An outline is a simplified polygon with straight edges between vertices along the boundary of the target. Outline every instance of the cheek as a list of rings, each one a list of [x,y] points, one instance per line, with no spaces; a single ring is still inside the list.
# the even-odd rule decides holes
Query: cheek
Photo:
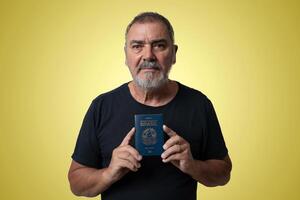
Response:
[[[167,54],[169,55],[163,55],[159,58],[161,65],[162,63],[164,67],[170,67],[171,66],[173,62],[173,58],[171,54]]]
[[[141,58],[141,56],[136,55],[132,54],[128,54],[126,57],[126,61],[127,65],[131,68],[134,68],[138,66]]]

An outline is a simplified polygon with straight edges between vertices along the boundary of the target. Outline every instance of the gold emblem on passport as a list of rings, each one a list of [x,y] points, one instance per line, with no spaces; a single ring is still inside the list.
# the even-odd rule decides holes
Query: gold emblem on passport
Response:
[[[145,129],[142,133],[142,140],[143,144],[149,146],[147,145],[152,145],[156,144],[157,140],[157,134],[154,128],[149,128]]]

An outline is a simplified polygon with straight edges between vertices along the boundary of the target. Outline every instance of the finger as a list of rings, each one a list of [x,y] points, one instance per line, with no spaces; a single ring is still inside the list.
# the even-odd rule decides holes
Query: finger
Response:
[[[128,151],[124,151],[122,152],[121,152],[116,156],[121,159],[125,159],[128,160],[134,164],[139,163],[140,160],[138,158],[137,160],[135,156],[131,154],[132,153]]]
[[[177,136],[179,135],[175,135],[173,136],[167,140],[163,146],[164,151],[165,150],[169,148],[174,145],[183,143],[181,137]]]
[[[170,137],[174,136],[175,135],[177,134],[171,129],[165,125],[163,125],[163,129],[165,133],[166,131],[166,134]]]
[[[118,157],[118,158],[122,160],[126,160],[131,163],[134,167],[139,168],[141,166],[137,159],[134,158],[130,153],[126,152],[123,152],[119,154]]]
[[[182,155],[180,154],[174,154],[172,155],[167,158],[162,160],[164,163],[175,161],[178,161],[182,159]]]
[[[123,159],[120,160],[118,165],[122,168],[126,168],[132,171],[137,171],[138,168],[133,165],[130,161]]]
[[[182,152],[181,146],[177,144],[178,145],[174,145],[172,146],[162,153],[161,157],[164,159],[165,159],[174,154],[177,154]]]
[[[120,145],[121,146],[128,145],[131,139],[135,132],[135,128],[133,127],[128,133],[125,137]]]
[[[130,153],[136,160],[140,161],[142,158],[142,157],[136,149],[129,145],[123,145],[125,146],[121,146],[119,149],[119,151],[124,151]]]

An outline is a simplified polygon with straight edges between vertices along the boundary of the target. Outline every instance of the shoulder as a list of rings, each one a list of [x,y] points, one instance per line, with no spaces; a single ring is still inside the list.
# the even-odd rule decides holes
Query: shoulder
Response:
[[[115,98],[119,98],[123,95],[125,94],[128,89],[127,86],[128,88],[127,84],[129,83],[125,83],[120,86],[110,91],[103,93],[99,95],[95,98],[94,98],[93,102],[99,102],[105,100],[111,100]]]
[[[95,108],[97,110],[104,106],[109,106],[117,103],[118,102],[124,101],[127,97],[128,88],[127,84],[129,83],[125,83],[120,86],[112,90],[101,94],[92,100],[92,102],[91,106]]]
[[[184,101],[195,101],[199,103],[203,103],[205,104],[210,103],[210,101],[208,97],[203,93],[201,91],[177,82],[179,86],[181,95],[182,98],[186,100]]]
[[[181,83],[177,83],[179,84],[180,92],[179,98],[178,98],[182,106],[183,104],[185,108],[188,108],[194,112],[198,111],[202,113],[211,113],[214,109],[213,103],[211,101],[205,94],[198,90],[182,84]]]

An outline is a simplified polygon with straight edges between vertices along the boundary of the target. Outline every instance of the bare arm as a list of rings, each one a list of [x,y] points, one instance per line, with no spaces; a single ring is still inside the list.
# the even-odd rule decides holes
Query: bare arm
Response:
[[[206,161],[194,160],[192,166],[188,172],[194,179],[206,186],[211,187],[217,186],[220,185],[225,185],[230,179],[230,174],[232,166],[231,163],[229,156],[228,155],[222,160],[208,160]]]
[[[139,162],[142,158],[139,154],[134,148],[129,145],[129,142],[135,132],[134,127],[127,135],[123,140],[121,144],[113,151],[112,156],[111,162],[107,168],[97,169],[85,166],[80,164],[73,160],[69,170],[68,177],[71,189],[74,194],[78,196],[82,196],[93,197],[98,195],[107,189],[115,182],[119,180],[126,174],[130,171],[136,172],[140,166]]]
[[[107,173],[107,168],[102,169],[98,169],[87,167],[76,162],[77,161],[72,161],[68,175],[68,177],[70,184],[71,189],[74,194],[78,196],[82,196],[93,197],[98,195],[102,192],[106,190],[112,183],[112,182]]]
[[[230,174],[232,166],[230,158],[228,155],[222,160],[210,160],[202,161],[194,159],[191,152],[189,143],[181,137],[168,127],[164,126],[164,131],[170,136],[169,140],[165,143],[163,147],[165,150],[162,156],[163,162],[171,162],[175,166],[185,173],[190,175],[193,178],[204,185],[211,187],[221,185],[225,185],[230,179]]]

